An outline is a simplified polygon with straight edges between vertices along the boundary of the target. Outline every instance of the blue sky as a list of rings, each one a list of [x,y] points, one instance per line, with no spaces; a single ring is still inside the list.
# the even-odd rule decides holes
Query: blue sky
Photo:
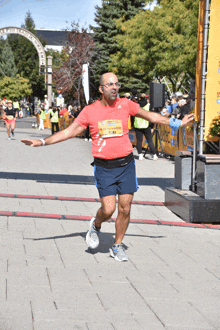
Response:
[[[24,22],[25,17],[28,10],[29,10],[34,21],[37,29],[41,28],[50,29],[65,29],[70,26],[71,21],[79,22],[81,26],[85,26],[90,24],[95,25],[94,21],[95,5],[101,6],[102,0],[30,0],[0,0],[0,28],[12,26],[20,27]]]

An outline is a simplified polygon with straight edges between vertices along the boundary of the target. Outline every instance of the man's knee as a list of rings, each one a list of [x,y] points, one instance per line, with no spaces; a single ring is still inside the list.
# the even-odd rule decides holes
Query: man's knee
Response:
[[[106,205],[101,207],[102,211],[102,212],[105,218],[111,217],[115,210],[115,205]]]
[[[118,209],[119,213],[124,214],[122,215],[126,216],[130,215],[131,206],[130,202],[129,204],[121,205],[118,206]]]

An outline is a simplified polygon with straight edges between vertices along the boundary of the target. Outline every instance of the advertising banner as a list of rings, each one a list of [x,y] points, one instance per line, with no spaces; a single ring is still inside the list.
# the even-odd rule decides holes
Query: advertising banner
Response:
[[[161,152],[163,151],[166,154],[174,156],[176,155],[176,151],[193,151],[193,132],[192,125],[189,124],[189,125],[182,127],[177,131],[172,129],[168,126],[161,125],[157,125],[157,130],[158,131],[153,134],[153,140],[155,147],[157,143],[158,151]],[[129,131],[129,137],[134,147],[136,144],[136,137],[134,129]],[[144,148],[148,148],[148,144],[144,136],[143,135],[143,140],[142,147]],[[156,139],[157,137],[157,141],[156,143]]]
[[[220,108],[220,44],[219,39],[220,17],[220,0],[212,0],[211,3],[210,28],[209,31],[209,40],[207,71],[206,94],[206,102],[205,125],[205,134],[204,138],[210,140],[209,133],[209,128],[211,124],[213,119],[219,114]]]
[[[87,105],[88,103],[90,98],[89,83],[89,68],[88,64],[83,64],[82,75],[82,83],[84,91],[85,98],[86,100]]]
[[[195,120],[198,121],[200,120],[200,116],[201,96],[201,87],[202,71],[202,67],[203,47],[204,25],[205,13],[205,8],[206,0],[200,0],[199,10],[198,29],[197,50],[196,74],[196,79],[195,100]]]

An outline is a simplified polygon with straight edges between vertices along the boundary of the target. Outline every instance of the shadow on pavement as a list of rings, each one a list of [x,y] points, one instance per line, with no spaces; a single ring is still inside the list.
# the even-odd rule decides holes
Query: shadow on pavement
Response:
[[[109,253],[109,249],[111,248],[114,243],[114,234],[106,233],[101,232],[99,238],[100,239],[100,243],[98,249],[91,250],[89,248],[84,251],[87,253],[92,254],[94,255],[98,253]],[[78,232],[80,233],[75,233],[66,235],[49,237],[41,238],[25,238],[23,239],[36,241],[47,240],[60,239],[71,238],[80,236],[84,238],[85,240],[87,232]],[[153,236],[143,235],[129,234],[125,234],[125,236],[139,237],[152,238],[163,238],[166,236]],[[128,245],[123,244],[126,251],[128,249]]]
[[[49,183],[56,183],[77,184],[81,184],[94,185],[94,176],[79,175],[59,174],[34,173],[5,172],[0,172],[0,179],[23,180],[33,180],[38,182]],[[164,190],[165,188],[174,186],[174,178],[158,178],[153,177],[149,178],[138,178],[138,182],[139,186],[157,186]]]

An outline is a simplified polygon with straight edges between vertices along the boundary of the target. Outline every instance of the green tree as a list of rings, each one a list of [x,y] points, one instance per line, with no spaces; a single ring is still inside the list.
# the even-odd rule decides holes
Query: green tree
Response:
[[[190,78],[195,78],[196,66],[197,42],[198,12],[199,4],[199,0],[160,0],[160,7],[155,7],[154,10],[146,10],[138,14],[130,21],[124,22],[121,19],[117,21],[117,28],[122,30],[123,34],[117,35],[115,38],[120,49],[116,54],[112,55],[112,62],[109,68],[119,75],[124,74],[128,79],[128,83],[131,83],[136,74],[142,75],[142,82],[149,82],[156,78],[159,80],[164,77],[169,79],[173,92],[180,89],[187,90],[189,87],[189,82]]]
[[[142,11],[145,5],[145,1],[141,0],[102,0],[102,7],[95,6],[96,11],[95,16],[95,21],[97,25],[91,27],[94,33],[95,49],[94,55],[92,59],[91,68],[91,77],[93,82],[96,86],[96,91],[98,84],[100,75],[108,71],[109,70],[109,66],[112,60],[110,56],[116,53],[118,50],[117,40],[113,37],[121,33],[120,27],[116,25],[115,20],[120,18],[123,22],[128,20],[135,16],[139,11]],[[123,76],[122,79],[123,84]]]
[[[25,96],[29,96],[32,94],[32,90],[30,85],[28,79],[26,79],[17,75],[16,77],[5,77],[0,80],[0,98],[4,98],[14,100],[15,98],[20,99]]]
[[[3,46],[0,57],[0,77],[4,77],[6,76],[11,77],[15,77],[17,73],[17,69],[15,64],[14,57],[13,53],[7,39],[6,39]]]
[[[39,60],[38,53],[34,45],[26,38],[22,36],[18,35],[10,35],[8,38],[9,42],[14,54],[15,61],[18,71],[19,75],[29,79],[30,84],[33,91],[33,96],[36,96],[43,100],[44,95],[46,92],[44,79],[44,75],[39,75]],[[32,33],[36,35],[34,21],[31,16],[31,14],[29,11],[26,13],[25,22],[20,27],[27,29]],[[40,40],[44,46],[46,44]]]

